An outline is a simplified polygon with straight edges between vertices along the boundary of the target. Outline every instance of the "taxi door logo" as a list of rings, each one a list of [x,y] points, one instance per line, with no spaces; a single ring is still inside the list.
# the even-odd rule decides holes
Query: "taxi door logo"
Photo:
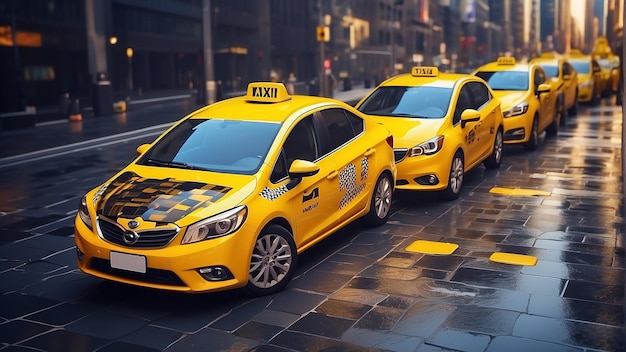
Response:
[[[315,188],[308,194],[304,193],[302,197],[302,201],[303,205],[307,202],[309,202],[313,200],[317,200],[319,197],[319,188]],[[302,213],[305,213],[310,211],[318,207],[319,202],[315,201],[317,202],[308,205],[302,209]]]
[[[364,191],[365,187],[364,181],[367,179],[368,175],[369,163],[368,158],[361,159],[361,169],[360,180],[362,183],[358,184],[357,177],[356,166],[352,163],[341,169],[339,177],[339,188],[340,192],[345,192],[341,200],[340,199],[339,209],[341,209],[354,200],[358,195]]]

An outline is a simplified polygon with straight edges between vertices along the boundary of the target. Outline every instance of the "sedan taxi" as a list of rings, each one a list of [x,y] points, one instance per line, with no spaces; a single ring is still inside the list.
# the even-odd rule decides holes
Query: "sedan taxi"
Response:
[[[87,193],[80,204],[75,222],[75,237],[79,268],[84,272],[104,279],[159,289],[194,292],[242,288],[251,295],[271,294],[285,287],[293,275],[298,255],[351,221],[358,219],[371,226],[381,225],[388,220],[396,172],[393,156],[393,138],[388,130],[347,104],[328,98],[304,96],[290,96],[282,83],[256,82],[249,85],[245,96],[224,100],[193,112],[176,123],[152,143],[138,147],[139,156],[105,183]]]
[[[603,90],[603,81],[600,64],[590,55],[586,55],[578,50],[571,50],[568,54],[568,60],[577,72],[578,82],[578,101],[581,102],[595,104],[601,99]]]
[[[501,101],[504,117],[504,144],[522,144],[526,150],[535,150],[538,146],[539,136],[544,130],[550,135],[557,134],[560,122],[559,117],[556,87],[550,84],[548,74],[538,65],[517,63],[514,57],[500,57],[496,62],[488,63],[476,69],[473,74],[484,79],[488,83],[496,97]]]
[[[564,122],[565,115],[564,113],[567,109],[568,115],[575,116],[578,110],[578,81],[577,72],[566,58],[551,52],[547,52],[536,58],[530,62],[537,64],[543,68],[545,72],[550,78],[551,83],[555,86],[557,91],[558,109],[560,116],[560,121]]]
[[[606,36],[599,36],[595,41],[591,54],[598,62],[601,68],[602,77],[604,84],[604,88],[602,94],[603,96],[607,97],[616,92],[618,88],[620,72],[620,66],[619,57],[613,53]]]
[[[394,136],[395,159],[398,170],[397,189],[428,191],[441,191],[445,199],[452,200],[459,197],[463,183],[464,173],[482,163],[488,168],[496,168],[500,166],[502,158],[503,136],[503,118],[499,100],[495,99],[485,81],[477,77],[466,74],[440,74],[437,67],[413,67],[411,73],[389,78],[356,105],[358,110],[370,116],[388,128]]]

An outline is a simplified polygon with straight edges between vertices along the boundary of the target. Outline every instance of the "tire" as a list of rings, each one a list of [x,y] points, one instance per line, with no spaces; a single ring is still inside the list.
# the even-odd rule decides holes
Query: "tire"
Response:
[[[577,116],[578,112],[578,103],[579,105],[578,98],[578,89],[576,92],[575,98],[576,97],[574,104],[568,110],[568,117],[573,116]]]
[[[491,154],[483,163],[486,168],[490,169],[499,168],[501,165],[503,149],[503,135],[502,128],[498,128],[496,135],[494,139],[494,144],[493,149]]]
[[[532,129],[530,133],[530,137],[529,139],[524,145],[525,150],[532,151],[536,150],[538,146],[539,140],[538,123],[538,119],[536,115],[535,114],[533,121]]]
[[[458,199],[462,190],[464,174],[464,161],[462,153],[460,150],[457,150],[452,160],[448,181],[448,185],[446,189],[442,192],[442,196],[445,200],[449,201]]]
[[[379,226],[387,222],[389,217],[393,193],[393,183],[391,178],[388,174],[384,173],[378,179],[374,189],[373,190],[370,204],[370,208],[367,214],[361,218],[362,223],[371,227]]]
[[[292,278],[294,274],[297,261],[297,249],[291,233],[283,227],[278,225],[270,225],[263,230],[256,240],[251,257],[248,282],[244,289],[245,293],[251,296],[260,296],[273,294],[282,290],[289,282]]]
[[[565,110],[564,109],[562,102],[557,106],[555,106],[555,111],[553,119],[553,122],[547,127],[546,132],[547,135],[552,136],[557,135],[560,124],[561,118],[561,112]]]

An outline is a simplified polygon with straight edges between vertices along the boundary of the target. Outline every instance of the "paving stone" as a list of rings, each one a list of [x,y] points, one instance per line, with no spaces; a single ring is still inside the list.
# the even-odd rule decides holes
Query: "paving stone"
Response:
[[[353,344],[337,340],[324,337],[311,335],[292,331],[285,331],[270,341],[271,344],[287,348],[291,350],[300,351],[334,351],[357,352],[383,352],[381,348],[368,347],[358,344]]]
[[[8,322],[0,325],[0,336],[2,336],[2,341],[11,344],[15,344],[21,341],[29,339],[52,329],[50,326],[22,320],[12,320]]]
[[[322,314],[311,312],[306,315],[289,327],[289,330],[302,332],[333,338],[338,338],[349,328],[355,323],[355,320],[333,317]]]
[[[169,352],[191,352],[200,351],[204,352],[221,351],[229,350],[236,346],[236,349],[243,351],[250,350],[259,345],[259,342],[247,338],[236,336],[232,334],[217,330],[209,329],[204,329],[196,333],[184,337],[165,350]]]
[[[146,325],[148,322],[144,320],[105,312],[96,312],[75,321],[67,325],[66,328],[69,331],[108,340],[117,339]]]
[[[66,352],[77,346],[86,351],[94,351],[110,342],[104,339],[71,332],[66,330],[53,330],[49,332],[33,338],[22,343],[22,345],[49,352]]]
[[[31,296],[16,292],[13,292],[8,294],[0,296],[0,316],[9,319],[13,319],[55,306],[60,303],[57,301],[44,298]]]
[[[145,326],[126,335],[120,338],[119,341],[127,343],[133,346],[139,346],[160,351],[164,350],[178,340],[183,336],[180,332],[153,326]]]
[[[475,352],[483,351],[490,342],[490,337],[486,335],[448,329],[443,329],[427,340],[428,343],[445,348],[448,348],[454,350],[458,350],[472,352],[477,351]]]

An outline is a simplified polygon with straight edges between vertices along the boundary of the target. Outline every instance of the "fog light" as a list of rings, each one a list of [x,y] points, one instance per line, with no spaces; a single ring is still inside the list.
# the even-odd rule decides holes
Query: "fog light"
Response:
[[[211,267],[200,268],[196,271],[206,280],[209,281],[222,281],[227,280],[235,278],[230,271],[226,267],[220,266],[213,266]]]
[[[439,182],[438,178],[433,174],[429,174],[431,175],[427,175],[419,177],[414,179],[414,181],[421,185],[437,185]]]

